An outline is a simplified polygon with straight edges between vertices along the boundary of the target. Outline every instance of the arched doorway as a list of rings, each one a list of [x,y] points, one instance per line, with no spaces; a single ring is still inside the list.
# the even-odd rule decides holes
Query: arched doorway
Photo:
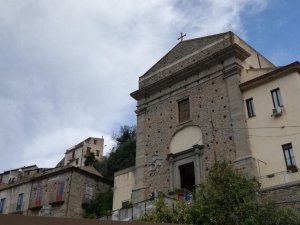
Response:
[[[179,130],[174,134],[170,143],[170,155],[169,153],[168,158],[170,165],[170,190],[173,191],[176,189],[186,189],[190,191],[194,190],[196,186],[200,184],[201,179],[203,172],[203,163],[201,163],[202,159],[202,150],[204,146],[203,142],[201,129],[197,126],[188,126]]]

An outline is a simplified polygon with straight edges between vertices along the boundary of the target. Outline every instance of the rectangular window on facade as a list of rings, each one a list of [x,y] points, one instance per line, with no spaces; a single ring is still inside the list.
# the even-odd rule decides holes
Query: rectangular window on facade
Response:
[[[292,145],[291,143],[287,143],[289,144],[282,145],[283,152],[285,159],[287,170],[296,170],[297,168],[294,155]]]
[[[89,147],[87,147],[87,150],[86,155],[89,155],[91,151],[91,148]]]
[[[38,188],[36,191],[35,201],[35,205],[37,206],[41,206],[42,202],[42,197],[43,191],[42,193],[42,188]]]
[[[122,208],[127,208],[131,207],[130,201],[128,199],[127,201],[123,201],[122,204]]]
[[[76,160],[76,165],[78,165],[79,161],[78,157]]]
[[[255,113],[253,101],[253,98],[249,98],[251,99],[247,99],[246,102],[247,110],[249,119],[250,118],[256,116]]]
[[[5,202],[5,198],[1,198],[3,199],[0,199],[0,213],[3,213],[4,209]]]
[[[189,100],[188,98],[178,102],[178,107],[179,119],[179,123],[180,123],[190,120],[190,111]]]
[[[100,151],[98,150],[96,150],[96,156],[100,156]]]
[[[57,201],[63,201],[64,187],[64,182],[58,182],[57,185],[56,200]]]
[[[271,92],[273,103],[274,108],[278,107],[282,107],[283,105],[281,95],[280,90],[278,87],[277,89],[271,90]]]
[[[72,159],[76,158],[75,157],[75,151],[73,151],[72,154]]]
[[[16,211],[20,211],[22,209],[23,197],[24,194],[22,193],[21,192],[18,196],[17,204],[16,209]]]
[[[86,186],[85,195],[85,199],[89,201],[92,200],[93,196],[93,187],[89,186]]]

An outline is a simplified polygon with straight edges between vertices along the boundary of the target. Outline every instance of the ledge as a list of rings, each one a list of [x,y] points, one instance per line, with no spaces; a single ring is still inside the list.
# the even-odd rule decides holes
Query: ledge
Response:
[[[146,95],[152,94],[173,84],[186,78],[193,76],[196,71],[202,71],[209,67],[213,64],[217,63],[219,64],[221,60],[227,59],[228,58],[234,56],[242,61],[243,61],[251,55],[248,52],[238,45],[237,44],[233,44],[213,54],[198,62],[183,68],[177,72],[173,73],[168,76],[146,86],[139,89],[135,91],[130,94],[134,99],[138,100],[142,98]]]
[[[260,85],[273,79],[275,79],[285,75],[287,75],[293,72],[297,72],[300,73],[300,62],[296,61],[292,63],[274,70],[270,72],[252,79],[240,84],[239,86],[242,91],[244,91],[256,86]]]
[[[275,190],[284,189],[295,186],[299,186],[300,189],[300,181],[293,181],[295,182],[284,183],[286,184],[281,184],[269,187],[264,188],[259,191],[263,193],[266,192],[273,191]]]
[[[27,209],[34,210],[38,210],[42,208],[42,205],[38,205],[40,206],[32,206]]]
[[[61,201],[57,201],[49,202],[49,205],[53,206],[58,205],[60,205],[64,203],[66,201],[63,200],[59,200]]]

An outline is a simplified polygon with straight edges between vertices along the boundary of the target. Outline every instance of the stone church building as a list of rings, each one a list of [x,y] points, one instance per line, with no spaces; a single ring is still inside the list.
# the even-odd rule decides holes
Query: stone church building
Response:
[[[259,127],[266,121],[275,126],[288,125],[289,121],[287,114],[289,104],[293,105],[293,100],[286,101],[284,108],[280,101],[289,90],[285,91],[285,86],[279,86],[280,79],[296,79],[290,83],[298,83],[294,90],[299,93],[297,102],[300,96],[299,74],[300,70],[299,61],[283,67],[276,67],[267,59],[232,32],[228,32],[219,34],[180,42],[139,78],[139,89],[130,94],[137,102],[137,140],[136,163],[135,167],[129,170],[119,171],[115,176],[115,185],[114,210],[124,202],[136,203],[147,199],[152,192],[172,193],[177,189],[186,189],[192,191],[204,180],[212,166],[218,161],[225,161],[246,173],[259,178],[282,171],[286,175],[292,174],[290,164],[296,169],[296,162],[300,163],[300,144],[295,136],[293,140],[282,140],[278,137],[278,152],[273,153],[269,152],[273,148],[270,140],[261,136],[264,146],[260,145],[251,133],[251,128]],[[261,96],[265,95],[268,102],[260,102],[259,97],[253,99],[254,94],[259,92],[255,88],[260,88]],[[285,185],[289,182],[281,183],[274,180],[264,188],[272,188],[277,185]],[[286,148],[293,145],[294,149],[289,155],[283,147],[287,143]],[[265,111],[260,113],[260,105],[270,106]],[[273,162],[268,153],[279,159]],[[300,109],[291,107],[290,112],[295,110],[300,114]],[[284,136],[287,131],[283,131],[276,136]],[[290,181],[300,181],[300,175]],[[271,114],[273,109],[278,110],[279,114]],[[130,172],[130,179],[124,179]],[[256,117],[254,108],[258,110]]]

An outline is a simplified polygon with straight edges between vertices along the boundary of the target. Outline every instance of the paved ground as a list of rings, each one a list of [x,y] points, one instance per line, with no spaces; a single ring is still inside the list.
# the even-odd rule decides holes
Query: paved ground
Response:
[[[0,225],[124,225],[128,224],[133,225],[157,225],[159,224],[141,222],[133,221],[135,222],[130,222],[108,221],[103,221],[87,219],[75,219],[65,218],[43,217],[25,216],[17,215],[0,215]]]

